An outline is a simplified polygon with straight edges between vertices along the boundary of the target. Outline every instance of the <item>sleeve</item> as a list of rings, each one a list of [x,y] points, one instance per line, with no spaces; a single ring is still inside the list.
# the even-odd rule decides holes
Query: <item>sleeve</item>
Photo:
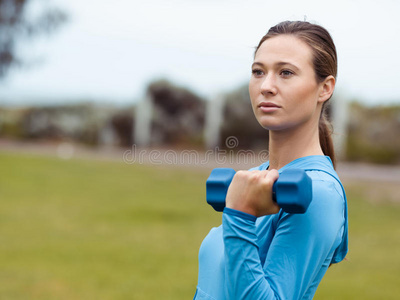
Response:
[[[333,253],[334,249],[341,238],[343,227],[343,200],[333,183],[321,182],[313,182],[313,201],[305,214],[288,214],[281,211],[274,236],[268,250],[264,265],[261,264],[255,221],[246,214],[228,209],[223,212],[223,235],[225,250],[226,271],[229,299],[301,299],[313,283],[316,277],[321,274],[321,269],[330,266],[326,262]]]

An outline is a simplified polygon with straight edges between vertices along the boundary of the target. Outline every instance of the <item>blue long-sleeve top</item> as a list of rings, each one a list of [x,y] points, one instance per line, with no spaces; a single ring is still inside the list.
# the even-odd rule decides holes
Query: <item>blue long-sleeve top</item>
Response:
[[[247,299],[312,299],[321,280],[330,264],[342,261],[347,253],[348,243],[347,203],[344,190],[329,158],[324,156],[309,156],[295,160],[278,171],[281,172],[289,168],[297,168],[304,169],[312,180],[312,201],[305,214],[291,214],[283,212],[258,218],[240,211],[225,208],[222,217],[222,225],[212,229],[202,243],[199,253],[199,269],[197,290],[194,299],[198,300]],[[266,162],[254,170],[266,170],[270,163]]]

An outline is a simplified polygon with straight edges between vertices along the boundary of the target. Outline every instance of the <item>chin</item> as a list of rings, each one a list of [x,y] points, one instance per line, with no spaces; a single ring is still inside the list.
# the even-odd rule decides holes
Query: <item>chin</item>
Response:
[[[258,123],[262,126],[260,127],[262,127],[267,130],[280,130],[284,127],[282,123],[277,120],[272,120],[271,118],[267,117],[263,116],[265,117],[257,118]]]

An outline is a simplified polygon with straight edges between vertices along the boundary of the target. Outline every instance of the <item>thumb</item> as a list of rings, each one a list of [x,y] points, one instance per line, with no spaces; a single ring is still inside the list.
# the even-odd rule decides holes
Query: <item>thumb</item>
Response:
[[[271,169],[267,174],[266,178],[267,178],[273,182],[275,182],[279,177],[279,172],[275,169]]]

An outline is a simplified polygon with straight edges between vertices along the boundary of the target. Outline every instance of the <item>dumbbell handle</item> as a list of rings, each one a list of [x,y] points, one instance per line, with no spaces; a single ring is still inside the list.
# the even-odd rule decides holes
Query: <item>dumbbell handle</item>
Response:
[[[272,198],[280,207],[284,211],[290,213],[303,213],[307,210],[312,198],[312,181],[303,169],[287,169],[281,173],[278,179],[273,185]],[[225,204],[226,193],[235,173],[234,169],[226,168],[217,168],[212,171],[206,183],[207,202],[217,211],[223,211]]]

